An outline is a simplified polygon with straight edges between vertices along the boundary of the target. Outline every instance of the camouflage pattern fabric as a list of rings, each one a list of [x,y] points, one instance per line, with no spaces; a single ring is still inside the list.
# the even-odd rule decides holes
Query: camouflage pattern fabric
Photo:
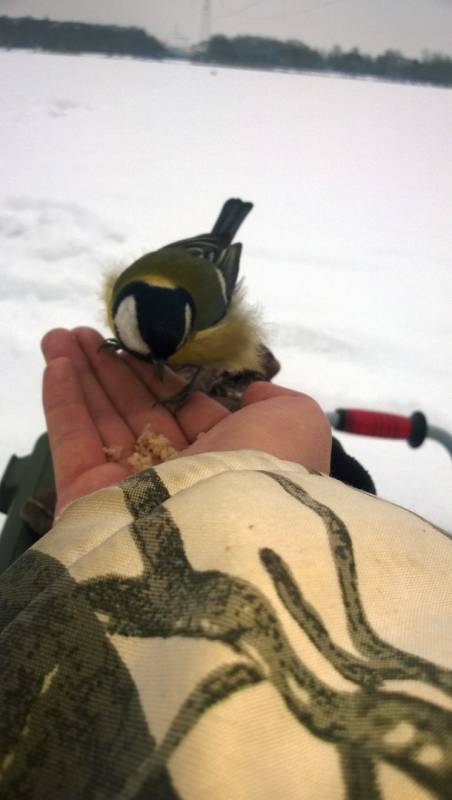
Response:
[[[55,798],[101,798],[177,800],[419,800],[452,798],[452,541],[446,534],[415,515],[337,481],[258,451],[239,451],[175,459],[71,504],[58,518],[52,530],[5,573],[0,582],[0,796],[3,800]]]

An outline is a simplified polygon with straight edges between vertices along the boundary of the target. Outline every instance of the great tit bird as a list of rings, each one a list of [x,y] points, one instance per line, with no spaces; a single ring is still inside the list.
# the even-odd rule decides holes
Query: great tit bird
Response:
[[[226,201],[210,233],[172,243],[158,250],[146,254],[134,262],[116,278],[110,278],[106,290],[109,322],[115,336],[105,341],[106,346],[127,351],[138,358],[153,363],[161,380],[166,361],[169,365],[212,365],[233,372],[249,369],[259,371],[262,356],[259,345],[260,337],[256,316],[243,302],[243,289],[237,283],[242,245],[232,241],[241,224],[253,207],[252,203],[232,198]]]

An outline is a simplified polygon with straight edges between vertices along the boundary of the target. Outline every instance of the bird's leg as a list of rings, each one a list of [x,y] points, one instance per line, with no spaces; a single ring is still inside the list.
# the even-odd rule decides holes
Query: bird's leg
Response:
[[[177,413],[187,401],[189,397],[196,389],[196,385],[197,379],[202,368],[198,366],[189,381],[180,391],[168,397],[156,401],[152,406],[162,405],[168,408],[174,413]]]

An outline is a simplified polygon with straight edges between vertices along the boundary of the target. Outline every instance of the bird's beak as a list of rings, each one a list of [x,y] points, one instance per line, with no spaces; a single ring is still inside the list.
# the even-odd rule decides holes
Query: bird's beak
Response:
[[[164,378],[165,363],[163,360],[154,358],[153,361],[153,365],[161,382]]]
[[[165,365],[165,361],[154,356],[152,350],[150,350],[150,359],[160,381],[163,382],[164,376]]]

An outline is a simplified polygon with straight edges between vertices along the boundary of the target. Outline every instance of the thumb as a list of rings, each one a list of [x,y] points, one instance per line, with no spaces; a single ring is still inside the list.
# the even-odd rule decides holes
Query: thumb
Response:
[[[259,382],[252,385],[245,394],[242,408],[227,417],[214,426],[200,439],[186,449],[184,455],[210,451],[238,450],[243,448],[261,450],[285,460],[294,461],[325,473],[329,473],[331,449],[331,429],[326,416],[316,402],[307,395],[263,382]]]

